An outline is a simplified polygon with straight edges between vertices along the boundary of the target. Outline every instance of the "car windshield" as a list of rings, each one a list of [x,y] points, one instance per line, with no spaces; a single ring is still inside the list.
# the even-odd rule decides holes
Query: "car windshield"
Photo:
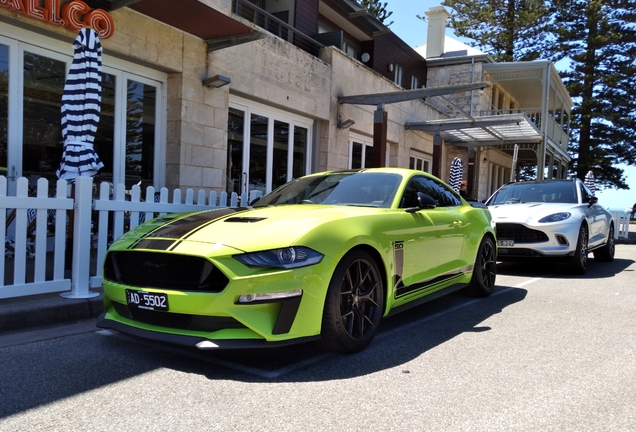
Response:
[[[400,175],[392,173],[364,172],[339,172],[315,176],[310,176],[291,181],[273,191],[254,203],[254,207],[277,205],[302,204],[316,204],[366,206],[370,207],[387,208],[391,206],[401,179]]]
[[[510,204],[531,202],[560,203],[577,203],[578,201],[574,182],[563,181],[557,182],[533,182],[525,183],[521,182],[507,185],[499,189],[490,199],[487,204],[492,205]]]

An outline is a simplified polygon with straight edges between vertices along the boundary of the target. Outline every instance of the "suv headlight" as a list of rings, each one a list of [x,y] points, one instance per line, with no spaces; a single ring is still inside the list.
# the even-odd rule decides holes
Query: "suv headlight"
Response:
[[[543,223],[560,222],[568,219],[571,215],[571,213],[567,212],[561,212],[559,213],[551,214],[551,215],[544,217],[538,221],[540,222],[538,223]]]

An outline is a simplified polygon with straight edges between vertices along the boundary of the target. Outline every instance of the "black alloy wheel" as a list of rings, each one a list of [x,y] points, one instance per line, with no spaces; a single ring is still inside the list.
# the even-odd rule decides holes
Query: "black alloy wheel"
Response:
[[[495,285],[497,271],[496,254],[495,244],[491,237],[485,237],[480,244],[475,261],[471,282],[466,291],[473,296],[482,297],[487,297],[492,293]]]
[[[578,275],[582,275],[586,273],[587,269],[588,261],[588,232],[587,228],[584,224],[580,229],[576,249],[574,255],[571,259],[570,263],[570,267],[572,274]]]
[[[344,353],[358,352],[368,346],[378,329],[383,314],[384,298],[384,284],[378,266],[370,254],[361,250],[357,250],[346,255],[337,266],[329,286],[325,302],[322,327],[322,346],[329,350]]]
[[[607,241],[605,245],[600,248],[593,251],[594,256],[595,260],[602,262],[609,262],[613,261],[615,253],[615,247],[614,226],[610,224]]]

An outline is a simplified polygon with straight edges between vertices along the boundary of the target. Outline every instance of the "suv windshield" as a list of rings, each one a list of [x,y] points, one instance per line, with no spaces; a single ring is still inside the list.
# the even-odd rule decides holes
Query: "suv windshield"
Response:
[[[254,207],[276,205],[303,204],[319,204],[364,206],[384,208],[390,208],[401,180],[401,176],[393,173],[361,172],[340,172],[326,174],[318,176],[310,176],[291,181],[273,191],[254,203]]]
[[[574,181],[566,181],[550,182],[546,181],[544,182],[530,182],[526,183],[522,182],[507,185],[499,189],[490,199],[486,205],[492,205],[509,204],[530,202],[561,203],[578,203],[575,185]]]

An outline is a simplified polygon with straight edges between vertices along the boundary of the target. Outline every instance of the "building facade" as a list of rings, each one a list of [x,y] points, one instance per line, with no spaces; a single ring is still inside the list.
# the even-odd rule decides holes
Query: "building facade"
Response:
[[[498,178],[506,178],[506,169],[512,169],[512,158],[504,143],[488,143],[493,154],[475,157],[475,143],[454,142],[447,123],[457,115],[427,96],[433,87],[446,86],[445,95],[456,101],[473,99],[478,92],[480,101],[472,113],[491,107],[495,94],[490,86],[481,91],[475,85],[495,75],[486,71],[486,61],[480,73],[449,81],[442,78],[449,67],[465,68],[474,66],[440,64],[423,58],[352,0],[181,0],[177,2],[166,0],[0,0],[0,173],[8,177],[10,190],[18,177],[54,179],[62,152],[60,121],[61,95],[73,54],[72,43],[80,27],[91,26],[100,34],[103,51],[101,116],[94,148],[104,163],[95,181],[177,188],[190,188],[242,193],[257,190],[265,193],[291,179],[315,171],[387,165],[423,169],[447,180],[450,161],[455,155],[463,157],[468,168],[472,159],[498,160],[502,169]],[[474,198],[485,196],[481,170],[475,170]],[[434,126],[436,122],[446,122],[443,135]]]

